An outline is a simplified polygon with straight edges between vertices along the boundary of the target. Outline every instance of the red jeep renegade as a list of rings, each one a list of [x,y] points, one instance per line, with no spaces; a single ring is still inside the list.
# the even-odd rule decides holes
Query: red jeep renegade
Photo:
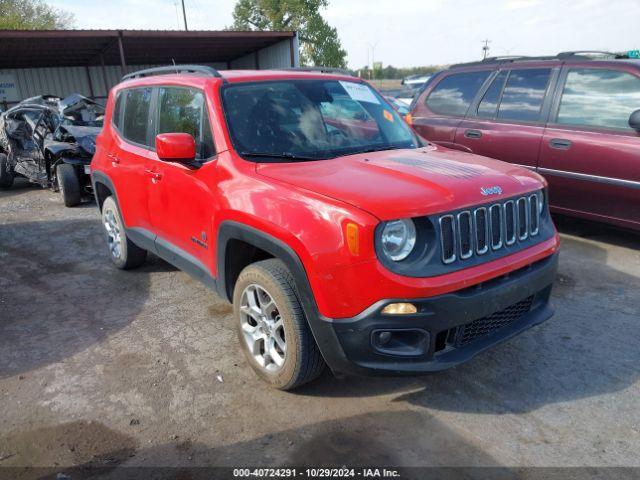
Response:
[[[418,374],[452,367],[552,316],[549,298],[556,269],[559,240],[548,211],[544,180],[537,174],[512,165],[430,144],[418,138],[380,94],[360,79],[332,71],[216,71],[208,67],[188,66],[145,70],[129,75],[109,93],[105,122],[92,163],[92,179],[101,212],[110,256],[117,267],[127,269],[141,265],[149,251],[176,265],[233,302],[240,342],[251,366],[268,383],[287,390],[314,379],[327,364],[337,374]]]

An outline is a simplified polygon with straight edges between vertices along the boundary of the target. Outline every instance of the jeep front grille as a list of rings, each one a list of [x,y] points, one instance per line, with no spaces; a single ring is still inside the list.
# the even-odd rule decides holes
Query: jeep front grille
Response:
[[[490,250],[496,251],[519,242],[524,242],[530,237],[538,236],[541,212],[540,207],[542,191],[530,195],[495,203],[488,206],[483,206],[462,211],[455,214],[447,214],[440,216],[439,221],[440,237],[443,263],[450,264],[457,260],[464,261],[476,255],[483,255]]]

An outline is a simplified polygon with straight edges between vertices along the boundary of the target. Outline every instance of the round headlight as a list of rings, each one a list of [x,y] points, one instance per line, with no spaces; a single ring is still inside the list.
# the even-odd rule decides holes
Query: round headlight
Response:
[[[414,222],[410,219],[388,221],[382,231],[381,238],[381,244],[385,255],[393,261],[400,261],[408,257],[415,245],[416,241],[416,230]]]

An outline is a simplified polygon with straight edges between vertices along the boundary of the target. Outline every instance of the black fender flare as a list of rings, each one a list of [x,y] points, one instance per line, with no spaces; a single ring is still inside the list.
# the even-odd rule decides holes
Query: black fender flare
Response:
[[[346,358],[329,320],[320,314],[303,263],[295,251],[283,241],[252,227],[242,223],[231,221],[223,221],[219,227],[217,237],[217,253],[216,257],[217,271],[216,287],[218,293],[222,298],[232,301],[233,292],[229,292],[229,287],[226,280],[227,273],[225,269],[228,243],[232,240],[240,240],[263,250],[282,261],[294,276],[296,292],[315,340],[325,360],[331,369],[337,374],[342,370],[339,366],[347,362]]]
[[[95,200],[100,212],[102,207],[101,200],[96,184],[99,183],[104,184],[111,192],[114,197],[119,209],[119,203],[116,190],[113,183],[109,177],[105,174],[99,171],[94,171],[91,175],[91,182],[94,193]]]

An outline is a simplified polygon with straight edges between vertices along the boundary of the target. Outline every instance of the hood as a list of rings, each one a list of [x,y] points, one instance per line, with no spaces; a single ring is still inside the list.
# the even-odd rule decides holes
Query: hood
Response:
[[[526,193],[543,187],[544,181],[539,175],[521,167],[480,156],[431,145],[417,149],[394,150],[339,157],[335,159],[310,162],[258,164],[256,168],[259,174],[348,203],[372,214],[382,220],[421,216],[463,208]]]

